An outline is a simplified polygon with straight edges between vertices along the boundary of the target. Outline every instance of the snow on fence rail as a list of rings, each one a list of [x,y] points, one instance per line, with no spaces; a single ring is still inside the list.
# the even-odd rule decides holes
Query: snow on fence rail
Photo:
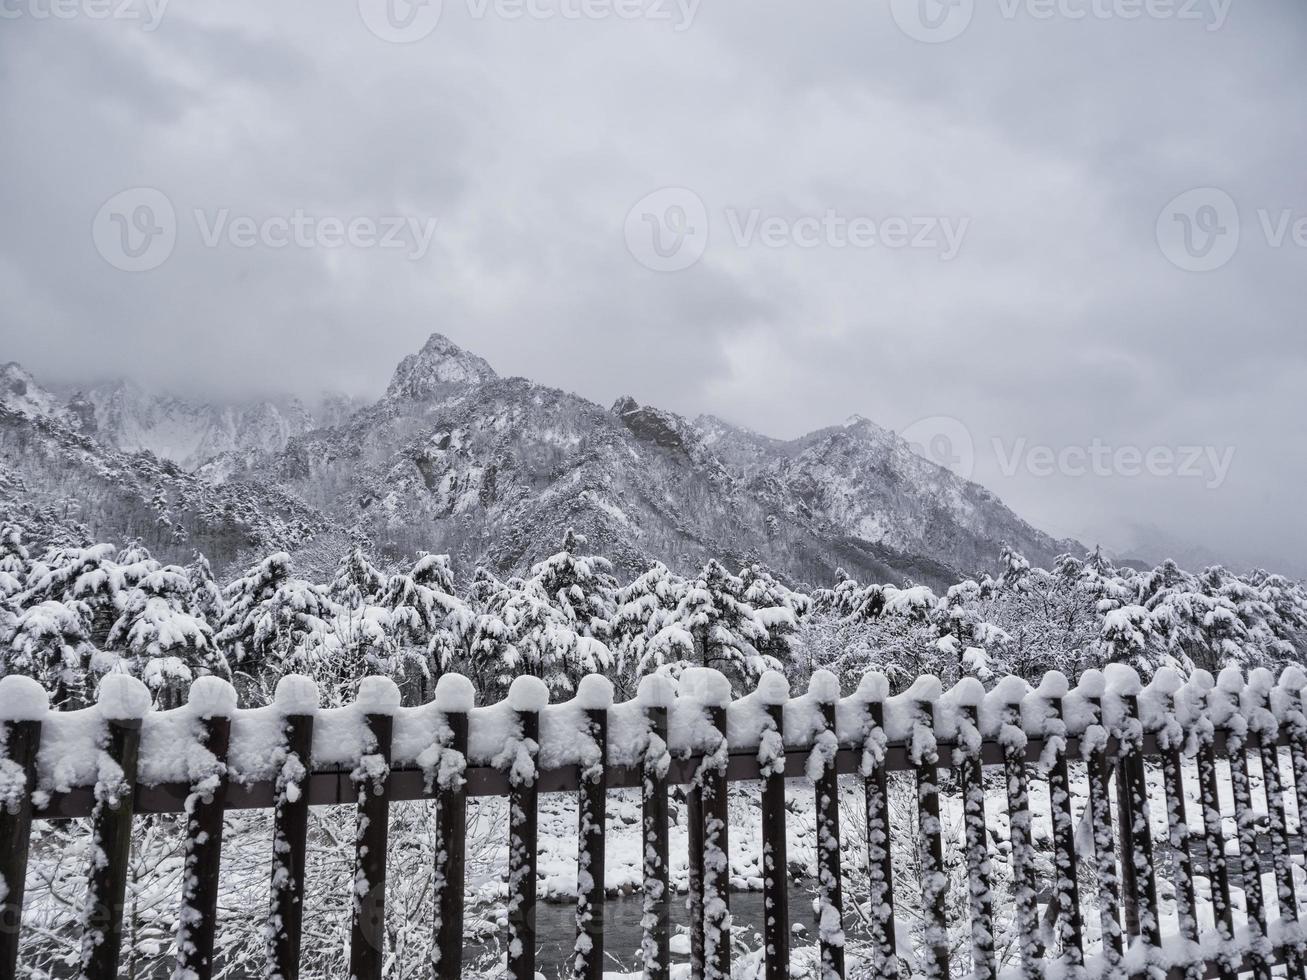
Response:
[[[749,696],[732,701],[728,681],[712,669],[689,669],[676,687],[664,677],[645,677],[635,700],[615,705],[607,680],[585,677],[572,701],[554,706],[537,678],[517,678],[504,702],[477,708],[471,683],[457,674],[442,677],[431,704],[405,709],[393,682],[367,677],[351,706],[321,710],[312,680],[284,677],[268,707],[238,711],[234,689],[214,677],[194,683],[187,707],[155,713],[144,685],[127,676],[106,676],[93,708],[49,712],[45,692],[27,677],[0,677],[0,977],[15,977],[31,820],[89,817],[93,835],[79,975],[108,980],[117,974],[133,817],[153,813],[186,813],[187,835],[175,977],[208,980],[211,973],[225,809],[272,808],[274,840],[267,975],[297,978],[301,929],[308,807],[329,804],[357,805],[356,870],[352,887],[351,976],[363,980],[382,976],[388,808],[393,801],[434,800],[439,842],[434,865],[434,974],[440,980],[461,975],[463,948],[463,869],[468,796],[505,796],[510,800],[507,971],[515,980],[535,977],[536,811],[542,791],[579,794],[576,978],[603,978],[605,798],[610,788],[639,787],[643,804],[643,974],[653,980],[669,978],[668,792],[676,784],[688,788],[693,977],[730,976],[727,786],[732,780],[761,782],[766,980],[788,977],[791,963],[785,826],[787,794],[813,792],[817,825],[818,923],[821,980],[845,976],[843,917],[846,897],[870,909],[870,976],[898,976],[908,961],[896,923],[886,773],[915,773],[925,943],[912,957],[921,975],[940,980],[966,970],[977,980],[997,978],[984,767],[1002,767],[1022,976],[1269,976],[1273,963],[1302,978],[1307,938],[1300,930],[1286,795],[1292,789],[1299,814],[1307,813],[1307,675],[1291,666],[1277,683],[1267,670],[1179,676],[1165,668],[1145,688],[1127,667],[1088,672],[1073,690],[1061,674],[1049,673],[1036,688],[1009,676],[988,692],[972,678],[943,693],[938,678],[923,677],[894,697],[882,675],[869,672],[855,693],[842,698],[835,677],[819,670],[804,695],[792,698],[785,678],[769,673]],[[950,963],[940,769],[955,769],[960,783],[971,952],[969,964]],[[868,839],[865,893],[844,895],[838,803],[842,775],[861,783]],[[1179,935],[1164,937],[1158,914],[1158,866],[1150,824],[1146,761],[1160,771]],[[1041,914],[1031,810],[1030,776],[1047,781],[1053,879]],[[1096,893],[1102,948],[1088,956],[1080,890],[1086,850]],[[1085,766],[1092,842],[1078,845],[1068,765]],[[1270,921],[1262,883],[1258,819],[1266,820],[1278,919]],[[1218,757],[1225,759],[1238,833],[1227,840],[1221,821]],[[1248,761],[1262,773],[1265,810],[1254,805]],[[1230,878],[1241,884],[1246,922],[1235,921]],[[1196,859],[1208,882],[1204,917],[1195,894]],[[1196,775],[1197,814],[1186,806],[1186,764]]]

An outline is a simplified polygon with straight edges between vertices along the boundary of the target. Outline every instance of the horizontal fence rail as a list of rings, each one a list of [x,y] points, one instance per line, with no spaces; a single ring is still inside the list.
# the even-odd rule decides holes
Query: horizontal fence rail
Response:
[[[765,900],[763,970],[768,980],[790,976],[794,942],[785,880],[787,799],[804,792],[813,802],[817,856],[814,977],[835,980],[850,970],[844,927],[852,903],[868,908],[867,964],[873,975],[969,976],[998,980],[989,816],[1006,811],[1019,975],[1200,976],[1270,975],[1274,964],[1301,978],[1307,959],[1293,855],[1302,851],[1301,829],[1289,817],[1307,811],[1307,675],[1291,666],[1277,682],[1266,670],[1180,676],[1162,669],[1146,687],[1126,666],[1087,672],[1074,689],[1056,672],[1034,687],[1009,677],[989,689],[969,678],[945,692],[932,676],[891,697],[885,677],[872,672],[846,697],[834,676],[818,670],[804,695],[792,698],[784,676],[765,674],[754,692],[734,700],[726,677],[704,668],[643,679],[636,699],[616,705],[607,679],[584,677],[571,701],[552,705],[541,680],[518,677],[504,702],[478,707],[468,679],[446,674],[429,705],[404,709],[393,682],[365,677],[354,704],[324,710],[313,680],[288,675],[269,706],[238,710],[232,686],[210,676],[194,683],[187,707],[156,713],[144,685],[122,674],[103,678],[94,707],[51,712],[45,692],[27,677],[0,677],[0,978],[17,975],[32,821],[87,819],[93,836],[79,974],[89,980],[117,977],[133,820],[155,814],[186,814],[185,870],[176,955],[181,976],[211,978],[224,812],[266,808],[274,813],[266,976],[295,980],[300,970],[302,925],[315,900],[304,888],[307,816],[313,806],[354,806],[358,814],[352,898],[350,976],[378,980],[384,974],[388,807],[402,801],[432,801],[438,843],[432,868],[432,974],[439,980],[463,975],[463,893],[469,797],[509,799],[506,975],[536,977],[535,899],[540,794],[577,794],[578,880],[573,977],[602,980],[607,951],[632,960],[653,980],[670,978],[669,792],[685,790],[689,816],[692,977],[727,978],[732,970],[727,785],[758,782]],[[611,791],[640,791],[644,937],[638,950],[605,951],[606,802]],[[886,774],[912,776],[923,923],[920,949],[909,951],[895,918],[895,858]],[[853,891],[842,863],[839,798],[856,785],[864,803],[865,862]],[[943,811],[948,782],[958,785],[964,902],[950,914]],[[1052,838],[1036,843],[1031,824],[1033,781],[1044,780]],[[963,915],[970,939],[965,958],[949,946],[950,916]],[[1070,765],[1085,772],[1085,814],[1072,812]],[[1176,935],[1162,933],[1158,886],[1174,897]],[[1220,798],[1232,801],[1234,834],[1222,825]],[[1150,822],[1153,800],[1167,816],[1159,836]],[[1035,868],[1042,860],[1054,870],[1042,894]],[[1085,927],[1092,919],[1102,936],[1090,949]],[[985,791],[989,771],[1001,777],[999,794]],[[1207,880],[1202,911],[1194,881]]]

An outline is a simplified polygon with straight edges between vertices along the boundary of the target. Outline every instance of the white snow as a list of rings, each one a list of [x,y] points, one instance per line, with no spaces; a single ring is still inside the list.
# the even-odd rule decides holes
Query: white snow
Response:
[[[401,693],[394,681],[387,677],[377,676],[366,676],[360,680],[356,701],[357,706],[366,714],[387,715],[394,715],[401,705]]]
[[[15,674],[0,677],[0,721],[32,721],[41,720],[46,714],[49,708],[49,698],[43,687],[35,680],[26,676]]]
[[[151,706],[151,697],[148,689],[140,680],[125,674],[108,674],[101,680],[97,695],[97,703],[101,716],[110,720],[138,720],[145,717]]]
[[[316,713],[320,702],[318,686],[312,678],[303,675],[289,674],[278,680],[274,695],[275,704],[283,715],[310,715]]]
[[[231,718],[235,712],[237,705],[237,695],[234,687],[224,679],[213,676],[205,676],[193,681],[189,692],[188,703],[190,708],[199,718],[210,718],[214,717]]]
[[[437,709],[446,713],[467,713],[475,706],[475,687],[469,679],[462,674],[451,673],[440,676],[435,689],[434,702]]]
[[[540,678],[524,675],[515,678],[510,685],[507,702],[515,712],[541,712],[549,703],[549,689]]]

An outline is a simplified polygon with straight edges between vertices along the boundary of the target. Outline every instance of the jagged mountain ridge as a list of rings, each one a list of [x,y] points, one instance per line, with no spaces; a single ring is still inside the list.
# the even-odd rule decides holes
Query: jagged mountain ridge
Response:
[[[1079,544],[1051,539],[1019,519],[992,494],[917,456],[894,434],[860,418],[788,441],[773,439],[707,415],[692,420],[624,397],[609,409],[572,394],[521,378],[500,378],[486,361],[434,333],[421,350],[401,360],[383,397],[326,425],[285,426],[264,414],[265,424],[219,428],[246,436],[188,443],[161,438],[162,422],[147,428],[154,446],[118,419],[168,418],[168,404],[156,399],[131,408],[128,396],[87,393],[64,404],[27,378],[15,413],[42,416],[46,428],[120,450],[119,442],[171,456],[176,471],[203,484],[237,490],[244,500],[253,486],[284,495],[276,506],[297,510],[297,529],[370,538],[382,554],[399,562],[418,550],[450,552],[467,572],[480,563],[502,572],[521,571],[554,549],[568,526],[586,533],[594,550],[609,555],[625,574],[641,570],[656,559],[687,571],[713,555],[732,562],[763,561],[796,582],[828,582],[840,565],[862,580],[915,580],[939,586],[991,565],[1005,541],[1042,563]],[[252,541],[287,537],[273,521],[270,531],[244,535]],[[120,537],[126,534],[101,514],[97,533]],[[7,405],[20,397],[0,388]]]
[[[861,577],[941,583],[992,564],[1005,541],[1044,563],[1078,544],[1053,540],[1019,519],[992,494],[917,456],[895,435],[861,418],[790,441],[775,440],[706,416],[694,421],[623,397],[609,411],[581,397],[520,378],[500,378],[485,361],[435,334],[420,352],[403,359],[384,397],[340,426],[294,438],[283,453],[255,464],[245,478],[278,482],[340,523],[354,523],[386,553],[397,557],[418,548],[451,552],[465,562],[518,571],[553,550],[568,525],[587,533],[592,547],[631,572],[658,558],[682,569],[696,566],[712,554],[735,561],[761,560],[797,580],[829,581],[838,565]]]
[[[283,450],[291,438],[322,426],[336,425],[359,407],[359,402],[340,395],[325,396],[312,410],[297,398],[260,399],[240,404],[216,404],[148,391],[128,380],[99,384],[63,396],[38,384],[19,364],[0,365],[0,403],[18,412],[58,420],[112,448],[128,453],[148,452],[193,471],[223,454],[268,454]]]

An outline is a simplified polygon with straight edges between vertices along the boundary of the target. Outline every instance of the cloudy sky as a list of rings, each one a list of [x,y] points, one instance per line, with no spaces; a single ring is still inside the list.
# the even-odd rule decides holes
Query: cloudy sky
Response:
[[[1307,9],[1297,0],[789,0],[335,0],[203,3],[181,0],[7,0],[0,13],[0,360],[16,359],[50,383],[124,375],[178,392],[230,399],[277,391],[379,393],[397,360],[437,329],[497,366],[607,403],[622,393],[691,415],[706,411],[784,437],[860,414],[900,431],[992,488],[1030,520],[1054,532],[1124,548],[1143,533],[1204,545],[1229,558],[1307,567],[1304,289],[1307,267],[1307,114],[1303,110]]]

